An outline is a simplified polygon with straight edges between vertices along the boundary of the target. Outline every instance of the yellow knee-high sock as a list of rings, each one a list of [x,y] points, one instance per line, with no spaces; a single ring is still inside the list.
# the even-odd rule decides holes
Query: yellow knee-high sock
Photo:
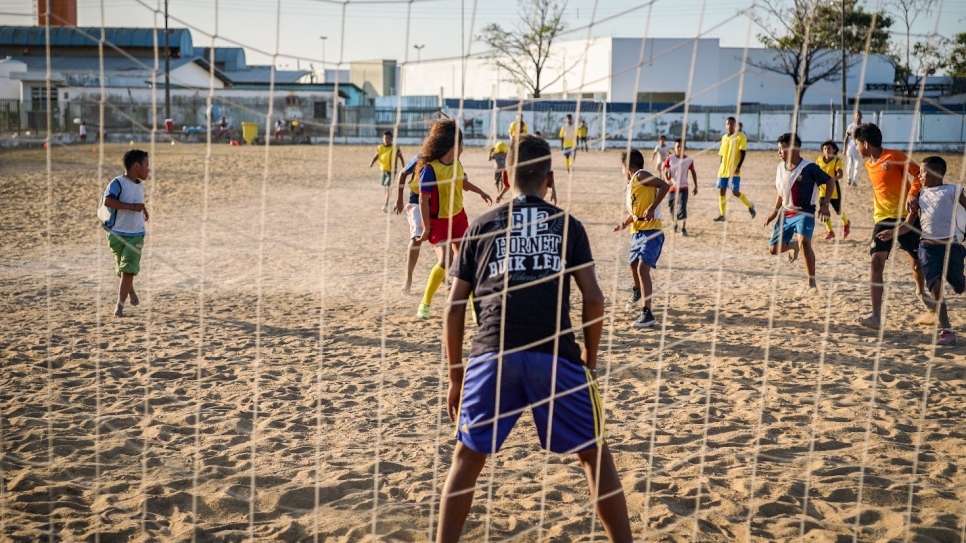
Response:
[[[726,212],[726,205],[727,199],[726,195],[719,195],[719,201],[718,199],[719,207],[719,211],[721,216],[724,216]]]
[[[446,272],[445,269],[436,263],[430,272],[422,301],[423,304],[429,305],[435,293],[444,280]]]
[[[845,212],[844,211],[839,214],[839,216],[844,226],[850,223]]]
[[[749,208],[753,207],[753,205],[749,199],[742,193],[738,197],[741,202]]]
[[[572,162],[571,158],[567,157],[565,157],[565,166],[568,171],[571,169]]]
[[[829,219],[825,221],[824,222],[828,232],[833,232],[833,225],[831,219]]]

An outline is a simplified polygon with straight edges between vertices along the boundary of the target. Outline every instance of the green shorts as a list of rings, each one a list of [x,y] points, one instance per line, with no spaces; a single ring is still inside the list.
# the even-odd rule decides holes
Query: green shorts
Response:
[[[392,173],[387,171],[381,171],[381,185],[384,187],[388,187],[391,185],[392,177]]]
[[[116,263],[116,272],[119,276],[122,272],[136,275],[139,273],[141,256],[144,240],[144,236],[123,237],[108,232],[108,241]]]

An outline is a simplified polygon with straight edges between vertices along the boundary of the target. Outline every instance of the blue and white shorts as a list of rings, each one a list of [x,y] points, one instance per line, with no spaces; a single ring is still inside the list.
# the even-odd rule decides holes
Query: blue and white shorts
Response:
[[[541,446],[555,453],[575,453],[599,447],[603,443],[604,433],[603,410],[597,383],[583,364],[540,352],[524,351],[499,356],[494,352],[470,359],[465,372],[458,416],[456,439],[478,453],[491,454],[498,452],[525,408],[530,405]]]
[[[787,244],[792,240],[793,236],[797,234],[804,237],[811,238],[814,231],[815,223],[814,217],[802,214],[797,214],[791,217],[779,216],[775,224],[769,244],[770,247],[778,244],[780,239],[782,243]]]
[[[642,262],[651,268],[657,268],[657,263],[662,251],[665,238],[662,230],[644,230],[632,233],[631,245],[629,255],[630,263],[634,264],[638,262]]]

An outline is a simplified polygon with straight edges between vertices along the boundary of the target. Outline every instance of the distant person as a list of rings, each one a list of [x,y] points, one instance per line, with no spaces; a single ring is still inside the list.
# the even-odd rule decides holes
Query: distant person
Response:
[[[784,133],[777,140],[781,162],[777,165],[775,184],[778,194],[773,212],[766,218],[765,227],[777,218],[769,244],[769,254],[778,255],[790,250],[789,262],[793,262],[802,252],[806,270],[807,284],[804,296],[808,297],[817,293],[816,270],[816,260],[811,240],[815,225],[815,219],[824,220],[829,216],[828,206],[833,192],[827,189],[819,204],[817,216],[815,198],[821,187],[833,181],[830,177],[815,164],[800,156],[801,140],[796,133]]]
[[[507,145],[501,141],[497,141],[495,145],[489,152],[488,161],[494,162],[494,180],[496,196],[496,202],[499,203],[503,195],[509,188],[509,184],[506,169],[506,159],[509,149]]]
[[[417,311],[417,316],[427,320],[430,316],[430,304],[435,293],[445,278],[446,271],[459,247],[468,226],[468,220],[463,205],[463,190],[478,193],[487,205],[493,205],[490,196],[467,179],[459,159],[463,149],[463,135],[452,118],[433,122],[429,134],[423,143],[417,168],[419,172],[420,213],[423,223],[423,233],[418,242],[429,240],[437,253],[437,261],[429,275],[423,297]]]
[[[896,244],[909,255],[918,298],[927,310],[934,309],[934,303],[924,286],[925,280],[918,256],[920,238],[918,221],[914,219],[912,224],[914,228],[893,239],[883,240],[877,235],[882,231],[894,229],[906,216],[908,207],[914,207],[922,184],[919,180],[920,167],[900,151],[882,148],[882,133],[875,124],[867,123],[855,128],[854,135],[858,151],[863,158],[873,191],[873,217],[874,223],[870,253],[871,257],[870,290],[872,305],[872,314],[859,320],[861,325],[878,330],[883,324],[881,316],[884,268],[890,252]]]
[[[900,236],[919,228],[916,224],[921,224],[921,238],[918,248],[918,258],[933,299],[937,301],[938,318],[941,329],[936,341],[936,345],[949,346],[956,344],[956,337],[949,320],[943,289],[943,275],[956,294],[962,294],[966,289],[966,278],[964,274],[964,261],[966,250],[963,245],[964,233],[956,217],[966,211],[966,195],[960,185],[943,183],[947,163],[939,156],[931,156],[923,159],[919,177],[923,186],[917,197],[918,204],[915,210],[910,212],[897,230]],[[878,233],[877,239],[887,242],[891,240],[895,232],[889,228]]]
[[[846,214],[842,209],[841,200],[841,192],[839,183],[843,176],[842,160],[838,157],[839,148],[834,140],[828,140],[822,144],[822,154],[816,160],[816,164],[834,181],[819,188],[819,198],[824,197],[826,191],[831,186],[833,193],[830,204],[840,218],[843,230],[842,239],[847,238],[850,233],[850,223]],[[824,240],[833,240],[835,236],[831,217],[824,222],[827,231]]]
[[[447,414],[456,427],[456,442],[451,466],[441,496],[436,543],[458,542],[473,504],[474,490],[489,455],[498,453],[523,411],[530,407],[541,447],[557,454],[576,454],[588,483],[591,498],[608,538],[614,542],[632,542],[627,506],[618,471],[605,440],[603,409],[597,383],[597,359],[605,312],[604,296],[597,282],[589,239],[582,224],[564,211],[543,201],[553,180],[550,145],[537,137],[522,136],[508,154],[515,194],[512,202],[487,213],[470,226],[453,273],[455,278],[444,317],[443,335],[449,375]],[[570,318],[570,277],[574,279],[583,299],[582,320],[583,350],[577,342]],[[463,351],[465,310],[470,303],[478,306],[480,327],[473,338],[468,360],[464,364]]]
[[[287,130],[287,123],[282,119],[277,119],[274,126],[274,138],[276,142],[283,142],[285,133]]]
[[[540,131],[535,131],[534,134],[537,137],[542,139],[543,137],[542,132]]]
[[[674,144],[673,153],[669,154],[663,166],[664,177],[672,184],[667,196],[670,211],[674,220],[673,232],[678,232],[679,227],[682,234],[685,238],[689,235],[686,226],[689,191],[688,175],[692,178],[694,185],[692,194],[696,196],[698,191],[697,176],[693,160],[685,154],[685,145],[681,139],[676,139]]]
[[[565,166],[567,173],[571,173],[571,168],[575,159],[577,131],[572,114],[567,114],[565,118],[565,123],[560,129],[558,135],[561,142],[561,146],[565,162]]]
[[[578,147],[585,151],[589,151],[587,140],[588,128],[585,121],[581,120],[577,130],[578,140]]]
[[[393,133],[389,130],[385,130],[382,135],[382,144],[377,145],[375,154],[372,159],[369,166],[370,168],[378,161],[381,173],[381,184],[385,190],[385,198],[384,205],[382,209],[383,213],[388,213],[389,207],[390,188],[392,181],[392,173],[394,165],[394,160],[401,166],[405,166],[405,161],[399,148],[393,144]]]
[[[859,152],[855,138],[855,132],[858,127],[862,125],[862,113],[858,110],[854,115],[853,122],[849,124],[846,130],[843,143],[846,155],[846,162],[845,177],[849,186],[857,186],[859,172],[863,162],[863,158]]]
[[[517,114],[515,119],[509,126],[508,134],[511,141],[515,138],[528,134],[528,125],[524,122],[522,114]]]
[[[666,142],[666,136],[662,134],[658,137],[658,142],[653,150],[651,158],[655,168],[663,179],[664,178],[663,171],[664,164],[667,159],[669,152],[669,148]]]
[[[721,222],[726,220],[727,191],[730,185],[733,195],[746,205],[752,218],[756,216],[755,206],[750,201],[740,190],[741,174],[741,168],[746,157],[747,141],[745,134],[736,131],[738,121],[733,117],[728,117],[725,122],[726,132],[722,137],[719,150],[720,162],[717,186],[719,190],[719,216],[713,220],[717,222]]]
[[[652,312],[652,285],[650,270],[656,267],[661,254],[665,238],[663,231],[661,204],[670,188],[668,183],[644,170],[644,159],[640,151],[633,149],[630,153],[624,152],[621,156],[623,174],[628,183],[626,188],[625,203],[628,213],[624,219],[614,228],[614,233],[631,226],[630,266],[634,284],[632,295],[627,305],[627,309],[634,309],[639,302],[642,306],[640,314],[633,324],[634,328],[644,328],[653,326],[656,320]]]
[[[81,121],[79,128],[79,137],[81,142],[86,142],[88,134],[87,126],[85,121]]]
[[[109,217],[103,225],[108,232],[107,237],[110,249],[114,257],[116,272],[120,279],[117,301],[114,312],[115,317],[124,317],[124,303],[129,299],[132,306],[139,306],[139,299],[133,285],[133,280],[140,270],[140,262],[146,232],[145,223],[150,218],[144,203],[144,183],[148,178],[150,171],[148,153],[138,149],[131,149],[124,154],[123,160],[125,174],[114,178],[108,185],[103,195],[103,205],[110,210]]]
[[[407,249],[407,273],[401,291],[407,294],[410,293],[413,273],[418,260],[420,249],[422,243],[421,239],[423,232],[423,222],[420,213],[418,180],[415,174],[420,156],[418,152],[403,168],[398,177],[398,194],[396,203],[392,211],[397,214],[405,210],[410,229],[410,239]],[[408,187],[408,203],[403,204],[404,189]]]

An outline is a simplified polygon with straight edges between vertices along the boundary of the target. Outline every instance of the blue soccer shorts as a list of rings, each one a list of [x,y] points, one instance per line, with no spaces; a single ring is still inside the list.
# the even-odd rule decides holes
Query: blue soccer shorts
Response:
[[[575,453],[599,447],[603,443],[604,431],[603,409],[597,384],[586,367],[581,364],[541,352],[523,351],[500,356],[496,353],[489,353],[469,359],[465,373],[457,422],[456,439],[478,453],[491,454],[498,452],[525,408],[530,406],[541,446],[555,453]]]
[[[730,178],[718,178],[716,185],[718,189],[725,189],[729,188],[729,183],[732,190],[740,192],[741,176],[735,176]]]
[[[805,237],[811,238],[815,227],[815,219],[811,216],[801,214],[797,214],[791,217],[785,217],[779,216],[775,224],[769,244],[769,246],[777,245],[781,239],[781,243],[786,244],[790,242],[795,234]]]
[[[642,262],[650,268],[657,268],[657,263],[660,258],[665,238],[662,230],[646,230],[636,232],[632,234],[631,245],[629,255],[630,263],[635,264],[638,262]]]

